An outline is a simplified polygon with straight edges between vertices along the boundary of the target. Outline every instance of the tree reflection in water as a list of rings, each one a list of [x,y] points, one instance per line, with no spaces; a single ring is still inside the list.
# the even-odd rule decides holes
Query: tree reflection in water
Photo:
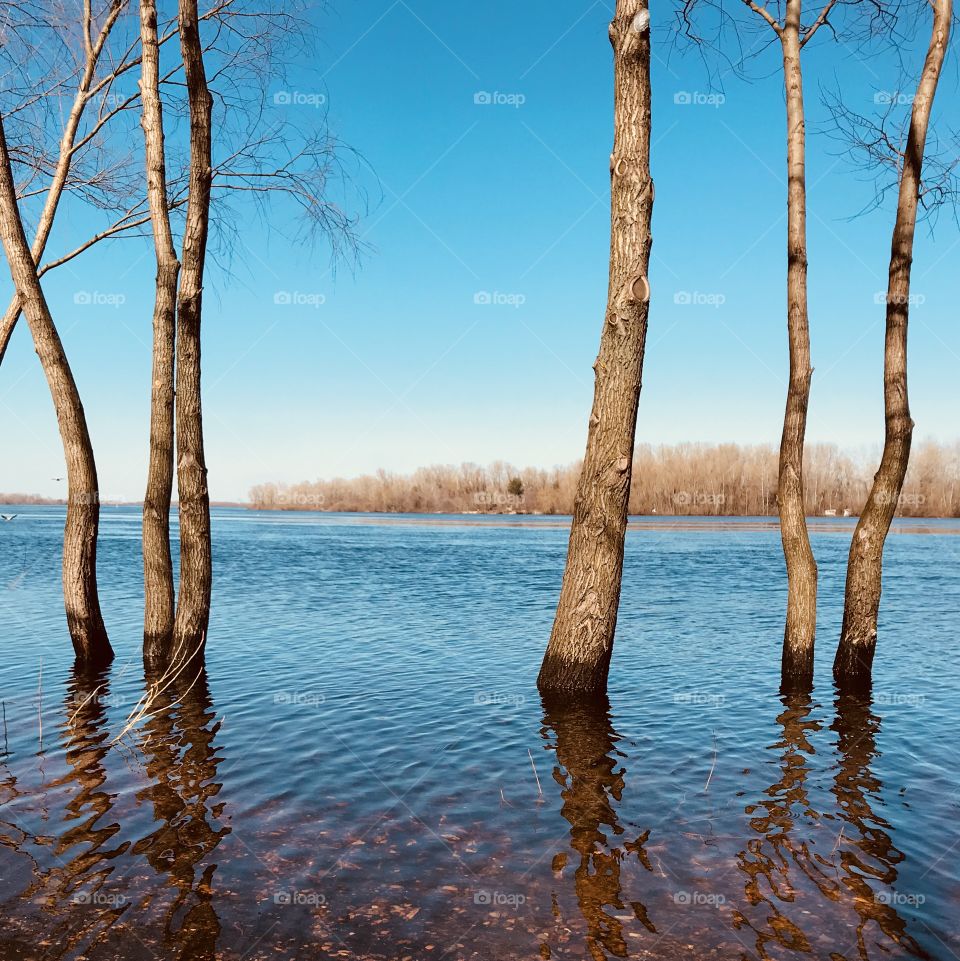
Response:
[[[196,677],[177,681],[159,694],[150,709],[150,717],[137,732],[138,747],[146,762],[149,785],[137,793],[138,800],[152,805],[157,828],[134,845],[134,853],[145,858],[159,877],[176,892],[164,921],[164,956],[193,961],[214,961],[221,926],[214,905],[213,878],[217,865],[208,858],[230,829],[218,826],[225,806],[217,799],[223,785],[216,780],[220,758],[215,741],[220,726],[211,703],[205,668]]]
[[[837,852],[841,870],[841,880],[859,915],[856,931],[856,954],[864,961],[871,956],[869,927],[874,921],[886,937],[917,956],[929,957],[907,931],[907,924],[891,900],[904,854],[892,841],[890,823],[878,812],[872,802],[878,802],[883,782],[871,771],[871,762],[880,755],[875,742],[880,730],[880,718],[872,711],[870,697],[839,695],[835,701],[836,713],[831,729],[837,733],[838,766],[833,791],[844,826]],[[886,946],[880,945],[874,955],[887,952]]]
[[[213,904],[213,876],[217,866],[209,858],[229,829],[218,825],[223,813],[217,770],[221,760],[215,741],[218,730],[204,671],[188,682],[170,684],[151,704],[142,725],[115,743],[116,721],[109,727],[110,672],[73,672],[66,689],[58,728],[63,771],[45,784],[37,815],[47,827],[43,834],[20,823],[15,815],[0,822],[0,840],[26,878],[14,900],[7,930],[0,936],[0,957],[33,958],[39,945],[43,958],[126,959],[132,951],[185,961],[214,961],[220,926]],[[108,790],[119,764],[147,779],[134,798]],[[5,803],[19,797],[16,780],[9,774],[0,781],[0,797]],[[62,811],[52,810],[47,799],[65,797]],[[143,819],[149,811],[153,822],[144,836]],[[54,750],[47,763],[57,763]]]
[[[120,839],[121,825],[114,811],[116,796],[107,790],[106,758],[111,749],[105,706],[110,700],[109,671],[89,672],[75,668],[66,687],[59,729],[66,769],[44,787],[46,796],[58,797],[62,791],[68,797],[62,815],[43,810],[44,819],[62,825],[56,836],[24,834],[20,851],[29,855],[28,847],[48,848],[51,865],[43,869],[36,860],[32,880],[21,893],[20,902],[40,905],[47,924],[45,950],[52,957],[67,955],[78,945],[94,943],[105,936],[117,923],[129,907],[117,871],[120,857],[128,852],[131,842]]]
[[[621,740],[611,723],[609,701],[605,698],[561,702],[544,698],[543,736],[557,753],[552,775],[561,789],[561,814],[569,824],[576,900],[586,925],[585,945],[592,958],[628,957],[622,914],[627,911],[651,932],[656,930],[641,901],[625,903],[621,888],[621,865],[627,857],[636,856],[647,870],[652,870],[643,847],[650,832],[633,839],[627,838],[616,813],[623,796],[626,754],[618,746]],[[553,869],[561,873],[571,860],[571,852],[561,851],[553,857]],[[554,896],[555,914],[560,911]]]
[[[923,958],[926,954],[906,932],[906,922],[886,900],[904,856],[891,841],[889,823],[873,811],[870,799],[878,797],[882,785],[869,766],[877,755],[876,738],[881,721],[870,709],[869,700],[841,696],[836,702],[836,717],[830,728],[838,734],[836,769],[831,790],[836,801],[835,814],[818,813],[811,800],[809,759],[816,754],[812,741],[823,725],[814,715],[815,704],[808,695],[785,695],[778,720],[782,738],[771,748],[779,752],[781,777],[766,792],[767,798],[746,808],[755,835],[738,856],[738,866],[745,876],[746,903],[767,913],[761,920],[738,911],[734,916],[734,927],[753,931],[756,955],[763,959],[783,957],[783,948],[790,953],[824,955],[843,961],[852,949],[862,961],[889,954],[891,946],[878,944],[872,956],[867,927],[873,921],[894,944]],[[811,893],[816,901],[813,911],[805,900]],[[851,926],[850,909],[859,919]],[[822,839],[819,844],[811,840],[817,833]],[[834,911],[842,920],[832,924]],[[831,851],[823,841],[833,839]]]

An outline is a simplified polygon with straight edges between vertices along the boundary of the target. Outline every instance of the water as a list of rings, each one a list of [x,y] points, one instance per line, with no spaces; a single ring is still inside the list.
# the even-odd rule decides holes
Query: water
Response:
[[[960,523],[904,521],[890,540],[873,702],[837,700],[830,681],[850,521],[821,522],[813,539],[823,578],[815,696],[785,702],[776,694],[784,592],[778,533],[763,520],[710,523],[647,519],[631,531],[609,704],[592,708],[543,705],[533,686],[559,587],[567,535],[559,519],[372,518],[216,511],[216,600],[205,676],[183,676],[151,705],[150,715],[118,739],[144,687],[138,636],[142,608],[136,510],[105,510],[101,567],[102,600],[118,657],[109,672],[95,678],[73,676],[59,593],[60,509],[24,507],[16,521],[0,526],[0,689],[6,721],[0,771],[0,959],[285,959],[768,958],[952,958],[960,951],[955,909],[960,898],[956,640],[960,614]]]

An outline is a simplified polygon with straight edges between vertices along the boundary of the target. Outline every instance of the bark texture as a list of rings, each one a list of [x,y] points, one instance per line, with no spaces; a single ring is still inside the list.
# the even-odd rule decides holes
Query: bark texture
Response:
[[[618,613],[634,445],[647,326],[650,289],[647,277],[652,238],[650,228],[654,189],[650,173],[650,36],[647,0],[618,0],[609,35],[613,47],[615,72],[614,147],[611,157],[611,234],[608,302],[595,371],[595,390],[584,462],[578,485],[566,565],[556,617],[537,683],[543,692],[594,693],[605,691]]]
[[[161,663],[168,655],[173,636],[175,610],[173,573],[170,542],[170,517],[174,464],[174,378],[177,290],[180,265],[175,250],[169,214],[164,148],[165,143],[159,72],[159,50],[155,0],[141,0],[140,9],[142,52],[141,92],[147,187],[157,265],[154,312],[149,465],[143,509],[143,545],[145,598],[144,621],[144,659],[149,664]]]
[[[788,0],[783,26],[780,31],[786,99],[788,192],[787,281],[787,320],[789,347],[789,381],[779,459],[778,500],[782,543],[788,578],[788,598],[782,657],[781,689],[786,693],[812,689],[817,605],[817,567],[809,540],[804,503],[803,463],[807,417],[812,373],[807,298],[806,183],[805,174],[805,119],[801,62],[801,0]]]
[[[3,124],[0,119],[0,235],[19,303],[27,318],[34,344],[50,389],[63,445],[68,479],[68,502],[63,551],[63,588],[68,627],[78,661],[88,666],[102,665],[112,660],[113,654],[103,622],[98,598],[96,564],[99,517],[99,490],[95,460],[81,399],[37,275],[36,264],[24,232]]]
[[[933,20],[931,39],[913,105],[906,150],[903,159],[888,275],[884,369],[885,441],[881,462],[854,534],[849,554],[842,631],[834,666],[834,676],[842,692],[861,690],[870,687],[877,636],[877,625],[882,583],[882,564],[885,541],[899,500],[909,462],[913,428],[908,399],[907,366],[907,341],[911,271],[924,151],[932,106],[945,57],[952,17],[952,0],[932,0]]]
[[[205,75],[196,0],[179,0],[180,41],[188,94],[190,123],[190,157],[189,198],[181,255],[182,267],[177,307],[176,406],[176,438],[181,550],[180,563],[180,587],[175,619],[173,654],[176,659],[187,657],[204,645],[208,621],[212,586],[212,569],[209,500],[203,438],[201,386],[201,329],[203,280],[208,230],[212,172],[211,149],[211,124],[212,102]]]

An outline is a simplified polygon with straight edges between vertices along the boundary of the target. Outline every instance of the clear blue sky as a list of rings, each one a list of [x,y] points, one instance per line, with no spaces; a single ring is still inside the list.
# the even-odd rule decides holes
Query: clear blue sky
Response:
[[[607,33],[613,2],[453,5],[435,0],[356,0],[315,15],[322,38],[319,58],[297,66],[291,86],[301,101],[322,92],[336,133],[363,154],[381,180],[383,197],[361,227],[374,248],[358,271],[329,272],[327,254],[262,229],[251,212],[234,255],[232,278],[210,271],[205,316],[205,401],[211,492],[216,499],[244,499],[251,484],[266,480],[291,481],[464,460],[552,466],[581,457],[606,290],[613,71]],[[637,440],[778,442],[785,389],[784,241],[785,215],[783,99],[776,48],[757,61],[753,83],[722,75],[723,103],[697,103],[712,91],[699,58],[670,52],[668,6],[654,6],[654,248],[650,328]],[[872,111],[875,92],[897,89],[894,63],[864,60],[823,34],[805,50],[809,143],[810,308],[815,368],[809,437],[868,448],[882,440],[882,304],[892,215],[889,207],[849,222],[872,192],[817,128],[824,115],[818,87],[841,84],[853,105]],[[130,240],[116,243],[50,275],[45,285],[85,400],[106,497],[141,498],[146,460],[153,266],[150,245]],[[960,344],[956,225],[946,215],[932,238],[923,226],[918,233],[911,332],[911,392],[918,437],[956,438]],[[1,490],[61,494],[62,455],[45,382],[23,325],[0,371],[0,409],[4,430]],[[939,116],[956,119],[956,69],[950,69],[940,90]],[[75,304],[77,292],[123,295],[119,306]],[[67,207],[64,224],[50,245],[85,224]],[[490,104],[474,103],[478,92],[503,94]],[[303,101],[277,109],[316,109]],[[299,303],[274,303],[281,291]]]

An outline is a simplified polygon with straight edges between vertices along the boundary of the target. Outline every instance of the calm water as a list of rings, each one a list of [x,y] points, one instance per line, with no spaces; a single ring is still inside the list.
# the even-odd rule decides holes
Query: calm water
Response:
[[[540,702],[534,683],[559,586],[567,532],[554,519],[383,523],[376,519],[216,511],[216,601],[205,676],[183,677],[152,706],[150,716],[118,739],[141,693],[139,517],[132,508],[105,511],[101,568],[102,600],[119,659],[102,677],[74,677],[59,593],[59,509],[24,508],[15,522],[0,525],[0,692],[6,721],[0,766],[0,959],[378,959],[695,958],[951,958],[960,953],[960,815],[957,638],[960,621],[960,524],[923,522],[939,533],[899,533],[891,538],[873,702],[837,701],[829,679],[851,522],[821,523],[814,540],[823,578],[818,686],[812,699],[782,700],[776,695],[784,589],[778,533],[759,521],[711,527],[651,520],[629,534],[622,612],[608,706],[559,708]]]

